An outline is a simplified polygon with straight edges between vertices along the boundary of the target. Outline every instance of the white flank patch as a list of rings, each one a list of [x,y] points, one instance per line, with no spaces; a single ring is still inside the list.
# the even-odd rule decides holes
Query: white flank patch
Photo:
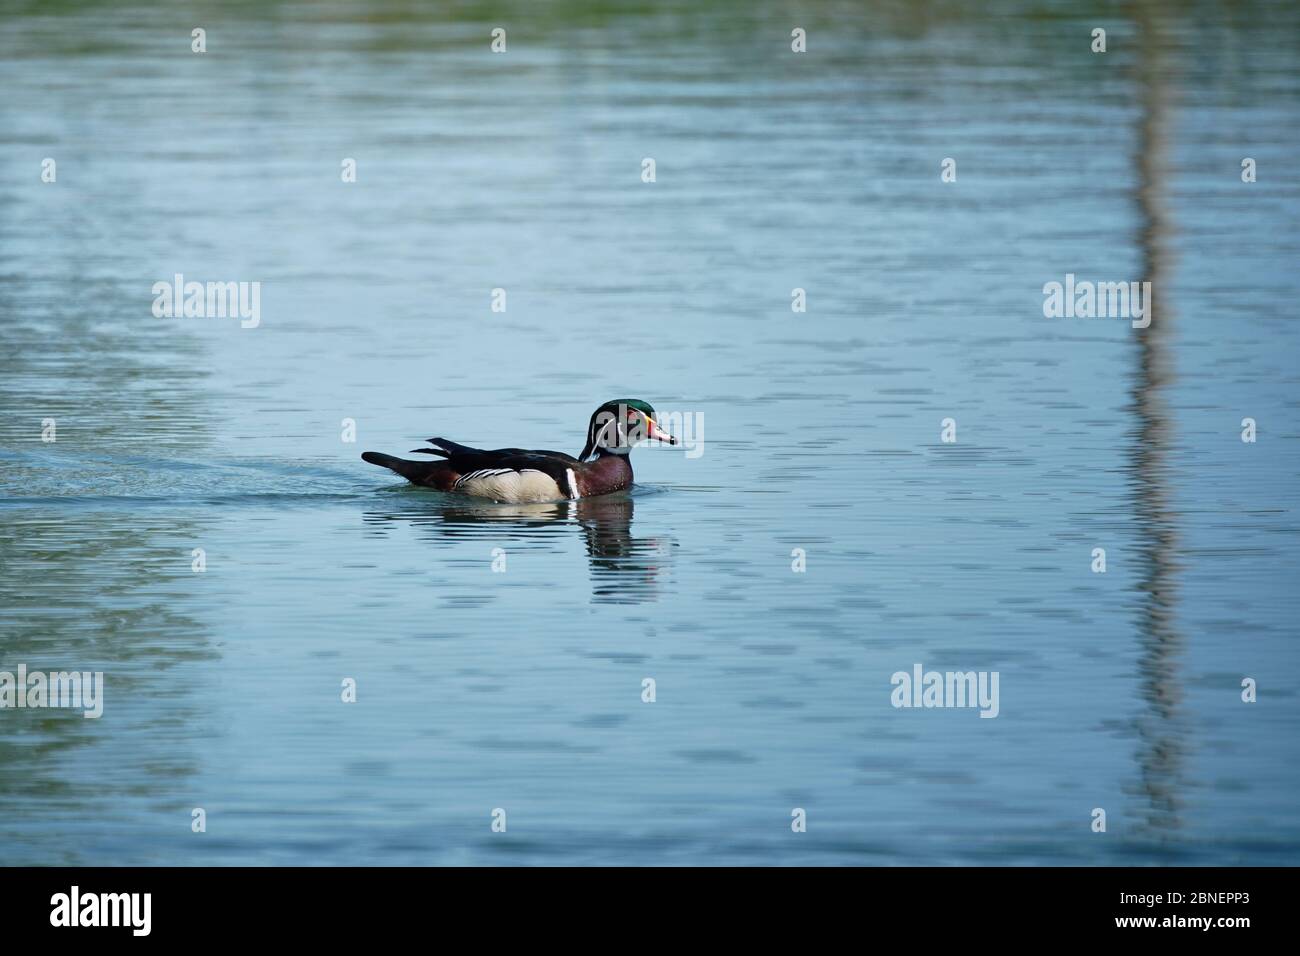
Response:
[[[570,494],[569,497],[575,499],[581,497],[581,495],[574,470],[569,467],[566,471]]]
[[[528,503],[560,500],[567,497],[552,477],[541,471],[533,469],[516,470],[510,469],[484,469],[463,476],[455,483],[454,490],[464,494],[510,503]]]

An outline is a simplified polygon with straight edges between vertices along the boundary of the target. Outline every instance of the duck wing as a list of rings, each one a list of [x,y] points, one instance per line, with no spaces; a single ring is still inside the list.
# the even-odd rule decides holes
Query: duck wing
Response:
[[[487,467],[512,467],[506,462],[518,459],[521,463],[551,460],[569,467],[579,464],[578,460],[565,453],[551,450],[533,450],[517,448],[484,449],[463,445],[446,439],[434,437],[426,440],[435,447],[413,449],[411,453],[419,453],[442,456],[453,466],[464,472],[459,466],[463,464],[471,469]],[[524,464],[523,467],[538,467],[534,464]]]
[[[568,462],[572,464],[578,462],[575,458],[562,452],[550,450],[533,450],[517,448],[507,448],[488,450],[465,445],[434,436],[426,441],[435,447],[412,450],[418,452],[441,455],[445,457],[486,455],[509,456],[530,456],[534,455],[554,457]]]

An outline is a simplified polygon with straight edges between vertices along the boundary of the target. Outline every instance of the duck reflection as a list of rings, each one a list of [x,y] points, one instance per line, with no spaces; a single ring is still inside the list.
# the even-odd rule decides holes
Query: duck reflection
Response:
[[[501,504],[413,488],[400,490],[401,507],[384,512],[370,512],[364,518],[369,522],[405,521],[433,539],[482,538],[487,531],[497,540],[503,528],[525,539],[541,533],[562,532],[571,525],[583,536],[591,574],[593,603],[635,604],[657,601],[675,543],[670,536],[636,536],[631,532],[636,498],[626,491],[576,500],[523,504]]]

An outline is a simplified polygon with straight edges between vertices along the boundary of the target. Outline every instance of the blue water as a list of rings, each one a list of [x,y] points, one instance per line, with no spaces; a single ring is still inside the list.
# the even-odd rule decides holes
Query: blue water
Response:
[[[1045,4],[778,4],[414,5],[230,4],[193,13],[89,3],[3,7],[0,76],[0,669],[103,671],[105,713],[0,709],[0,860],[7,864],[720,864],[1300,863],[1298,399],[1300,7]],[[402,453],[434,434],[470,444],[579,450],[595,406],[627,395],[703,428],[696,449],[638,448],[633,493],[554,506],[480,504],[419,489],[359,460],[362,449]],[[891,675],[913,667],[999,672],[1000,714],[891,706]],[[154,318],[152,284],[178,273],[199,281],[261,281],[261,321]],[[1065,278],[1154,283],[1154,321],[1044,318],[1042,286]],[[508,29],[507,53],[489,52],[492,27]],[[790,53],[792,27],[808,30],[808,53]],[[1108,52],[1089,51],[1092,27],[1108,29]],[[207,54],[189,52],[193,27],[207,29]],[[340,182],[343,158],[357,159],[357,183]],[[1244,156],[1257,160],[1258,182],[1240,181]],[[1241,701],[1243,677],[1258,681],[1258,702]],[[957,159],[957,182],[940,181],[943,158]]]

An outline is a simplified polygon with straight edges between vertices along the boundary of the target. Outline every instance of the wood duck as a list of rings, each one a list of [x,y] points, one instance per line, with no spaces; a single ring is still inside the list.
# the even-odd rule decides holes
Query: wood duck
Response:
[[[577,458],[556,451],[509,448],[490,450],[474,448],[436,437],[427,440],[434,448],[414,448],[411,452],[442,457],[440,461],[407,460],[377,452],[364,452],[361,459],[392,470],[417,485],[508,503],[524,503],[583,498],[618,491],[633,485],[633,473],[629,458],[632,446],[648,438],[676,445],[676,440],[656,425],[654,408],[642,400],[625,399],[606,402],[591,415],[584,449]]]

